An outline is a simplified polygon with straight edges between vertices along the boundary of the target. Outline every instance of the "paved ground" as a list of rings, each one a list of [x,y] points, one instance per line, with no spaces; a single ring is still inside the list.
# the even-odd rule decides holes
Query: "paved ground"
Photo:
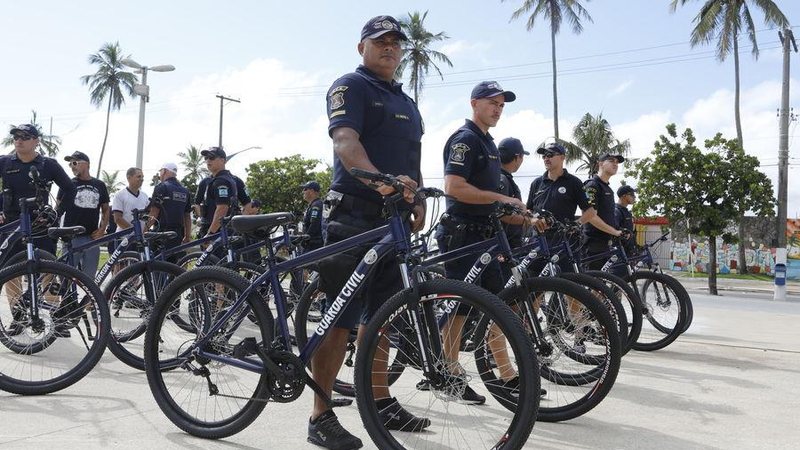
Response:
[[[694,326],[668,349],[651,353],[632,353],[625,357],[618,381],[608,398],[598,408],[572,422],[557,424],[537,423],[528,447],[552,449],[597,448],[639,449],[736,448],[797,448],[800,441],[800,383],[796,383],[800,374],[800,295],[792,294],[788,303],[773,302],[771,294],[752,290],[723,291],[722,297],[705,296],[701,289],[689,285],[695,307]],[[144,375],[127,368],[107,353],[96,369],[80,383],[60,393],[42,397],[22,397],[0,393],[0,448],[176,448],[213,449],[282,448],[300,449],[315,448],[305,442],[305,428],[310,401],[309,394],[290,405],[271,405],[249,429],[224,441],[206,441],[181,433],[163,416],[150,395]],[[354,407],[338,410],[344,424],[366,441],[367,437]]]

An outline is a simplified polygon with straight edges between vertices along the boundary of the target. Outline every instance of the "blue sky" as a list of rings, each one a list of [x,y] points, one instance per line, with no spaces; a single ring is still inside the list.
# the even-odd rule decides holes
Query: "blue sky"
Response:
[[[549,35],[544,23],[529,33],[523,21],[508,22],[519,1],[467,0],[458,1],[354,2],[196,1],[83,2],[33,1],[0,17],[3,33],[0,48],[11,59],[4,66],[0,124],[27,122],[33,108],[46,126],[53,117],[53,132],[64,139],[63,151],[83,150],[96,161],[102,141],[105,113],[92,107],[78,77],[94,72],[85,59],[107,41],[119,41],[125,52],[144,65],[174,64],[176,72],[150,74],[151,100],[147,107],[144,167],[147,177],[189,144],[207,146],[217,143],[219,104],[216,93],[241,98],[242,103],[225,106],[224,143],[229,151],[261,145],[230,162],[233,170],[243,175],[248,162],[297,153],[330,161],[332,152],[326,130],[324,93],[332,81],[361,62],[355,48],[363,22],[374,15],[428,10],[427,28],[445,32],[451,37],[438,48],[450,56],[455,67],[443,68],[444,81],[431,74],[420,104],[427,130],[423,143],[424,173],[430,185],[441,182],[441,149],[448,135],[470,114],[468,96],[474,83],[493,78],[518,95],[518,101],[508,105],[494,135],[497,140],[507,136],[519,137],[530,150],[553,134]],[[564,28],[558,38],[560,127],[564,138],[584,113],[604,113],[620,139],[631,139],[634,157],[645,157],[668,122],[691,127],[704,139],[719,131],[733,138],[733,61],[717,62],[712,47],[690,48],[687,40],[700,3],[691,3],[671,15],[668,0],[607,0],[584,3],[594,19],[579,36]],[[776,30],[766,30],[761,14],[755,12],[762,57],[753,61],[746,43],[742,53],[742,109],[746,151],[760,157],[764,171],[776,181],[777,140],[782,61]],[[121,111],[113,115],[104,170],[123,170],[135,163],[138,99],[129,99]],[[532,177],[544,171],[540,161],[532,158],[522,166],[518,176],[524,194]],[[795,122],[790,128],[790,180],[800,174]],[[789,216],[800,216],[800,183],[790,183]],[[777,2],[792,23],[800,20],[800,2],[783,0]],[[791,105],[798,104],[800,87],[794,82]],[[796,53],[791,66],[796,81],[799,68]],[[611,181],[617,186],[624,174]]]

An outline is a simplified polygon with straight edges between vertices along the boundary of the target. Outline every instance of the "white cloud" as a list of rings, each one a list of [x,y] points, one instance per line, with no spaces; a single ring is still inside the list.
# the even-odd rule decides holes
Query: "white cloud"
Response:
[[[448,41],[440,47],[440,51],[451,58],[456,57],[462,54],[482,54],[490,49],[491,45],[487,42],[471,42],[464,40],[456,40],[454,41]]]

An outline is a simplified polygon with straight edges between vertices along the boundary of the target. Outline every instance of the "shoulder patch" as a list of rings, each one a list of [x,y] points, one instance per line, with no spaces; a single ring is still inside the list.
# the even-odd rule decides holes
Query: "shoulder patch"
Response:
[[[452,146],[451,147],[450,160],[459,163],[463,163],[465,156],[466,152],[470,150],[470,147],[463,143],[459,143]]]
[[[344,93],[348,88],[348,86],[338,86],[329,92],[330,108],[332,110],[341,108],[345,103],[344,97]]]
[[[220,198],[228,198],[229,194],[229,191],[227,186],[219,186],[217,190],[218,196]]]

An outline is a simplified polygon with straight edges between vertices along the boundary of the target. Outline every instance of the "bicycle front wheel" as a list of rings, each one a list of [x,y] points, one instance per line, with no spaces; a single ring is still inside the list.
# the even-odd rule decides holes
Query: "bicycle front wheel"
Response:
[[[365,427],[378,448],[457,448],[461,449],[490,448],[519,449],[525,444],[533,428],[539,401],[538,370],[531,343],[514,313],[495,296],[477,286],[454,280],[437,279],[423,282],[417,287],[418,297],[409,289],[397,293],[382,306],[366,326],[364,340],[358,348],[355,373],[358,408]],[[501,364],[506,371],[507,379],[495,380],[493,384],[482,382],[478,352],[460,350],[456,360],[445,359],[442,340],[460,344],[460,330],[445,327],[444,337],[440,331],[438,317],[443,311],[482,314],[492,326],[485,328],[480,340],[492,338],[491,345],[498,363],[502,352],[506,358]],[[465,392],[473,389],[500,404],[483,406],[466,400]],[[401,407],[423,420],[415,424],[399,423],[394,415]],[[401,375],[392,386],[390,399],[386,379],[401,361],[405,365]],[[420,380],[426,381],[423,389]]]
[[[255,420],[275,392],[285,393],[286,386],[278,384],[261,365],[256,355],[257,349],[269,350],[273,335],[273,320],[258,293],[254,292],[238,306],[236,300],[249,286],[248,281],[235,272],[219,267],[198,267],[176,278],[164,291],[152,311],[145,338],[144,359],[149,386],[161,410],[177,426],[188,433],[205,438],[223,438],[239,432]],[[191,311],[193,331],[187,331],[170,319],[170,313],[183,305]],[[252,310],[257,318],[255,322],[248,320],[246,316]]]
[[[29,267],[27,262],[8,267],[0,271],[0,367],[0,389],[22,395],[41,395],[61,390],[80,380],[95,366],[105,349],[109,328],[109,312],[102,293],[90,278],[78,270],[59,262],[41,260],[35,262]]]
[[[685,324],[688,317],[688,311],[690,300],[685,290],[676,279],[663,274],[647,271],[642,271],[631,274],[627,279],[639,294],[642,302],[644,319],[641,333],[633,348],[642,351],[654,351],[664,348],[676,340],[684,330]]]

